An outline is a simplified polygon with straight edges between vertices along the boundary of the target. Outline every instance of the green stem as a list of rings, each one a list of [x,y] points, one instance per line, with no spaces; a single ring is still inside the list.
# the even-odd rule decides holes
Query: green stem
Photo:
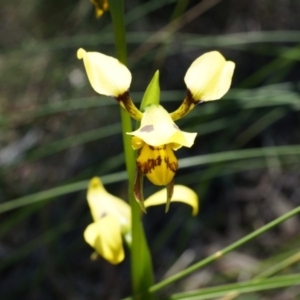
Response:
[[[283,215],[269,223],[232,244],[222,250],[218,251],[212,255],[209,256],[203,260],[189,267],[173,276],[170,277],[150,287],[149,292],[156,292],[161,289],[170,284],[194,272],[199,269],[204,267],[220,258],[226,254],[234,250],[269,230],[290,218],[299,213],[300,213],[300,206]]]
[[[109,0],[109,4],[112,20],[113,22],[114,36],[116,52],[116,55],[119,61],[126,65],[127,63],[127,50],[126,35],[124,17],[124,5],[123,0]]]
[[[133,191],[135,175],[135,153],[132,148],[130,138],[125,132],[132,132],[132,125],[130,117],[128,113],[121,108],[122,131],[125,155],[126,166],[128,175],[129,185],[129,198],[132,214],[132,234],[131,257],[131,274],[133,294],[135,299],[138,299],[140,294],[143,294],[143,299],[147,300],[153,299],[154,295],[147,292],[150,286],[154,283],[151,257],[145,236],[141,219],[141,211],[134,197]],[[123,1],[119,0],[109,0],[109,4],[113,23],[117,58],[125,65],[127,61],[127,54],[124,15],[123,11],[124,9]]]

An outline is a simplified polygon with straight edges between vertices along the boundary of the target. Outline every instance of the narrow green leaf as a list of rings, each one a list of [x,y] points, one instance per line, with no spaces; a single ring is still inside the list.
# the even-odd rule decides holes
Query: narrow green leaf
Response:
[[[219,286],[215,287],[203,288],[204,289],[188,292],[175,294],[166,299],[175,300],[197,300],[216,299],[216,297],[231,296],[235,296],[233,295],[254,292],[279,288],[288,287],[300,284],[300,274],[293,274],[291,275],[287,275],[264,279],[244,282],[224,285]]]
[[[181,169],[193,166],[198,166],[208,164],[235,161],[246,159],[260,158],[276,156],[300,156],[300,145],[295,145],[293,146],[282,146],[253,149],[237,150],[217,153],[202,155],[181,159],[179,161]],[[16,199],[5,202],[0,205],[0,214],[7,211],[26,205],[45,200],[50,198],[85,189],[87,186],[88,181],[82,181],[40,192]],[[125,172],[120,172],[100,177],[102,178],[104,184],[123,180],[127,178]],[[131,171],[134,177],[135,159],[133,156],[132,161],[132,169]],[[138,211],[139,213],[139,206],[137,205]],[[137,204],[136,202],[134,199],[134,203]],[[133,192],[133,185],[132,190]]]
[[[165,279],[151,287],[149,290],[151,292],[155,292],[176,281],[206,266],[229,253],[262,234],[290,218],[300,213],[300,206],[296,208],[272,221],[235,242],[221,250],[211,255],[200,261],[180,272],[170,277]],[[300,277],[298,277],[298,283],[300,283]]]
[[[57,187],[44,191],[36,193],[5,202],[0,204],[0,214],[7,211],[38,202],[51,198],[58,199],[56,197],[73,192],[87,189],[88,184],[89,180],[81,181],[61,186]],[[104,184],[121,181],[127,178],[126,172],[119,172],[108,175],[101,176],[101,179]]]

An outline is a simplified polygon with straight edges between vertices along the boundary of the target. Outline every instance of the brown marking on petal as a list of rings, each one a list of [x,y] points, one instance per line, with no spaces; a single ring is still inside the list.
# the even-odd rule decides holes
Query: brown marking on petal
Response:
[[[150,172],[156,168],[156,167],[161,165],[162,161],[161,157],[159,154],[157,157],[152,159],[148,159],[147,161],[141,162],[137,161],[137,165],[140,170],[145,174],[152,173]]]
[[[165,159],[164,160],[166,164],[168,169],[170,169],[173,173],[177,173],[176,172],[178,169],[178,163],[173,161],[170,162],[169,157],[165,157]]]
[[[162,161],[160,154],[156,159],[157,165],[158,166],[160,166]]]
[[[175,174],[178,169],[178,165],[177,161],[170,161],[169,157],[165,157],[164,160],[162,160],[161,155],[156,155],[158,156],[154,158],[150,158],[146,161],[140,162],[142,161],[137,161],[137,165],[138,167],[145,175],[149,173],[153,170],[158,166],[159,166],[164,162],[169,170],[171,170]],[[149,148],[153,151],[157,151],[164,150],[166,149],[166,145],[163,145],[159,147],[154,147],[149,145]]]
[[[130,115],[130,116],[138,121],[140,121],[142,117],[142,114],[135,105],[130,97],[129,92],[130,91],[127,91],[122,94],[115,97],[121,107],[125,109]]]
[[[173,126],[175,129],[180,130],[178,126],[174,123]]]
[[[199,101],[201,101],[201,99],[194,99],[194,98],[190,90],[188,88],[187,90],[187,94],[185,99],[188,104],[189,102],[189,105],[194,104],[194,105],[198,104]]]
[[[144,144],[143,148],[139,151],[139,155],[136,161],[138,169],[153,183],[157,185],[167,185],[173,178],[178,168],[177,160],[170,145],[162,145],[157,147],[151,146]]]
[[[107,212],[106,214],[105,212],[101,214],[99,218],[101,219],[107,216]]]
[[[122,94],[117,96],[115,99],[119,102],[125,103],[128,102],[129,97],[130,99],[129,92],[127,91]]]
[[[199,99],[194,99],[192,94],[190,90],[188,88],[187,92],[187,96],[186,97],[187,101],[191,107],[192,105],[195,106],[204,102],[203,100]],[[191,108],[188,109],[191,110]]]
[[[142,127],[142,129],[141,127],[139,131],[144,132],[149,132],[154,131],[154,126],[152,125],[146,125]]]
[[[166,145],[164,145],[157,147],[152,146],[148,145],[149,147],[152,151],[156,151],[165,150],[166,149]]]
[[[188,88],[187,93],[187,94],[185,98],[179,108],[175,111],[171,113],[170,114],[171,117],[173,121],[177,120],[183,117],[191,111],[195,106],[201,102],[203,101],[195,99],[194,99],[192,94],[190,90]]]

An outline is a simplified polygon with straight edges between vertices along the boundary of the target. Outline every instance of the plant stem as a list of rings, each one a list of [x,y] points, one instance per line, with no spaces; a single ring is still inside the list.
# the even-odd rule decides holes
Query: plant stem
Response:
[[[132,126],[131,119],[128,113],[121,108],[122,132],[126,165],[128,175],[129,187],[129,198],[132,214],[132,234],[131,257],[131,275],[134,298],[137,299],[139,294],[144,294],[143,299],[147,300],[153,299],[154,295],[147,292],[149,288],[154,283],[151,258],[148,246],[146,240],[141,219],[141,214],[139,206],[134,197],[133,191],[135,175],[135,153],[131,145],[131,139],[126,133],[132,131]],[[124,8],[123,1],[119,0],[109,0],[109,4],[113,23],[117,58],[124,64],[126,64],[127,60],[126,33],[125,35]]]

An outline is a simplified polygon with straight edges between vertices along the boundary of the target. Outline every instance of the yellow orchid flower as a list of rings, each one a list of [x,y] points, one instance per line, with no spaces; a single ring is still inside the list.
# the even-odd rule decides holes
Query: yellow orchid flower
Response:
[[[100,18],[103,14],[103,13],[109,9],[109,5],[108,0],[90,0],[90,1],[95,7],[95,12],[96,18]]]
[[[97,253],[112,264],[117,264],[123,261],[125,256],[123,245],[123,237],[129,245],[131,241],[131,210],[129,204],[119,198],[114,196],[106,191],[99,177],[95,177],[91,179],[88,187],[87,198],[93,219],[93,223],[87,226],[86,230],[84,232],[84,238],[87,243],[96,250]],[[172,201],[182,202],[191,206],[192,208],[192,215],[195,216],[198,211],[198,198],[196,193],[192,190],[185,186],[179,185],[175,185]],[[149,197],[144,203],[146,207],[163,204],[166,202],[165,193],[166,195],[166,188]]]
[[[187,87],[187,95],[177,110],[169,114],[159,103],[159,89],[158,72],[156,72],[145,93],[142,103],[146,104],[143,113],[136,108],[129,95],[129,90],[131,82],[131,74],[127,67],[114,58],[95,52],[87,52],[81,48],[77,53],[78,59],[83,59],[89,81],[96,92],[100,94],[114,97],[122,107],[135,119],[141,122],[140,129],[126,134],[132,135],[132,147],[138,151],[137,164],[137,175],[134,190],[135,196],[143,210],[142,176],[146,175],[149,180],[156,185],[167,186],[167,210],[172,197],[173,179],[178,167],[177,159],[173,151],[183,147],[192,147],[197,133],[188,133],[180,130],[173,121],[181,118],[190,112],[200,102],[220,99],[229,89],[235,65],[232,61],[228,61],[217,51],[208,52],[197,58],[187,71],[184,80]]]
[[[162,106],[153,104],[147,107],[143,115],[140,128],[137,130],[126,134],[135,136],[132,139],[132,145],[135,150],[140,149],[137,161],[137,166],[147,177],[150,181],[156,185],[166,185],[170,183],[173,178],[178,167],[177,159],[172,150],[177,150],[183,146],[188,147],[192,146],[197,133],[190,133],[181,131],[171,118],[169,114]]]
[[[87,243],[91,245],[96,251],[96,252],[102,256],[112,264],[119,264],[125,257],[122,240],[122,236],[130,231],[131,227],[131,213],[130,206],[125,202],[107,192],[99,178],[95,177],[90,182],[88,187],[87,198],[92,216],[94,222],[88,226],[84,232],[84,237]]]

